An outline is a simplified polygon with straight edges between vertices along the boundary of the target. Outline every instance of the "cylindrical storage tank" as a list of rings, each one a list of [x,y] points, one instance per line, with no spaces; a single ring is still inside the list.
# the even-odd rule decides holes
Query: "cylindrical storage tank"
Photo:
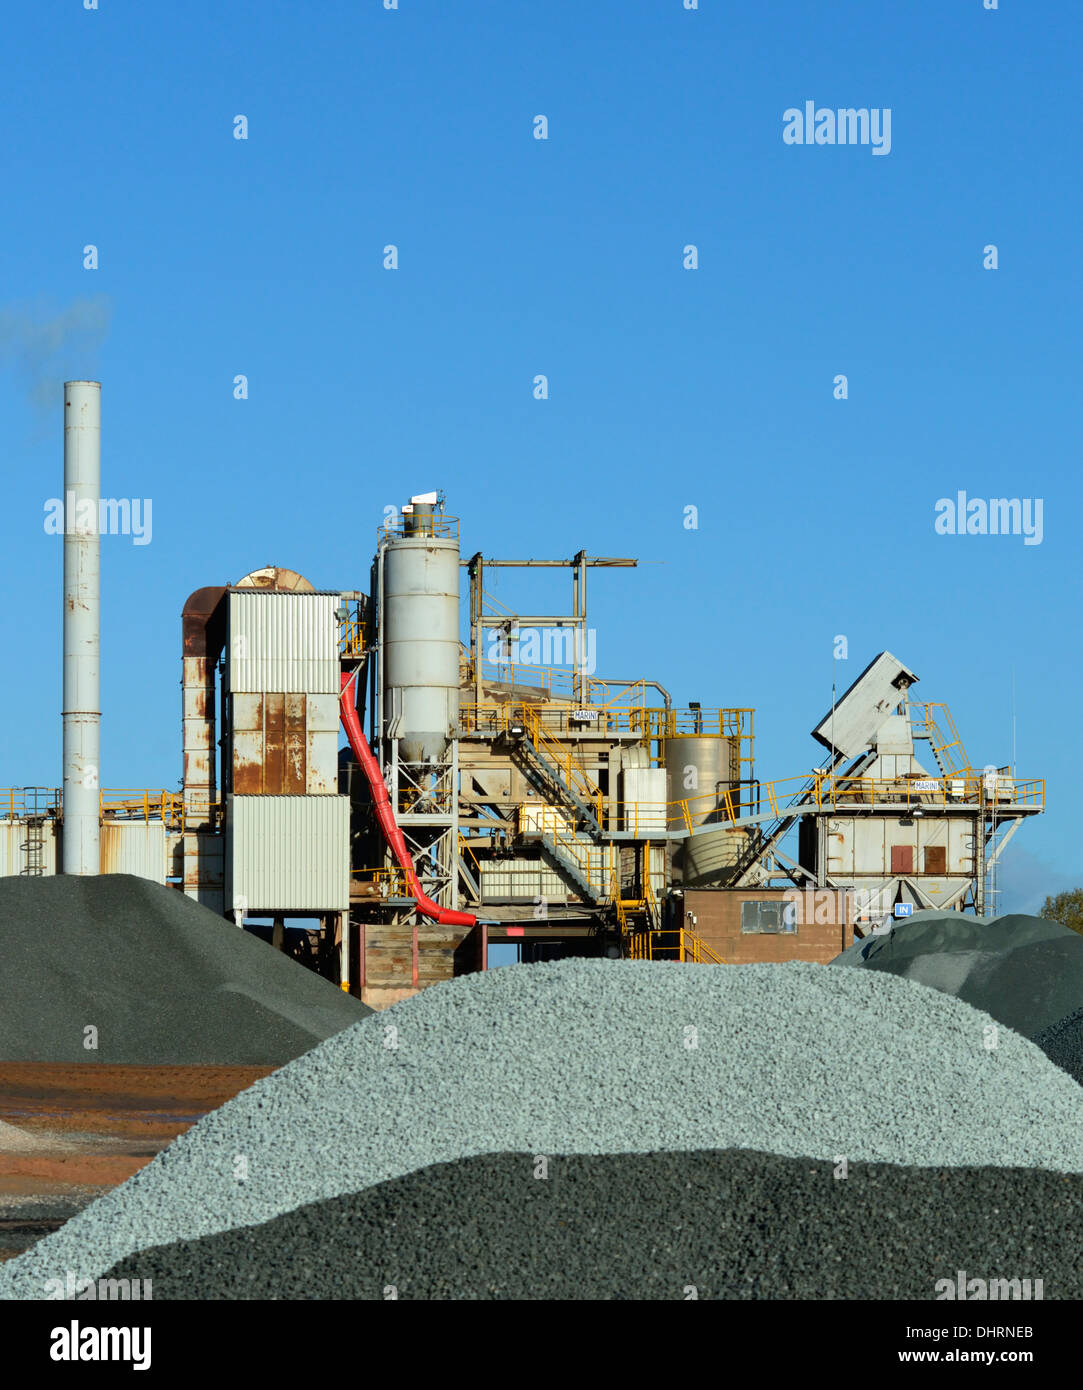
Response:
[[[726,829],[699,832],[680,841],[673,860],[682,884],[692,886],[699,884],[724,883],[730,878],[732,870],[749,842],[747,831]]]
[[[680,803],[686,801],[692,825],[725,824],[729,820],[722,793],[730,791],[736,811],[739,795],[739,740],[731,737],[696,734],[679,734],[666,738],[662,752],[667,775],[670,829],[686,828],[687,823]],[[675,866],[685,884],[725,879],[747,842],[744,833],[721,829],[688,836],[678,842],[675,851]]]
[[[679,733],[664,740],[663,761],[666,768],[671,829],[680,829],[686,824],[681,808],[676,804],[687,800],[689,813],[694,826],[728,820],[723,804],[722,792],[730,791],[735,804],[738,798],[740,767],[738,738]]]
[[[420,764],[443,761],[459,720],[459,588],[460,560],[458,539],[453,535],[432,535],[433,530],[454,530],[453,518],[440,516],[438,526],[430,519],[423,534],[394,535],[386,540],[383,557],[383,621],[382,644],[384,715],[388,727],[398,730],[401,760],[408,763]]]

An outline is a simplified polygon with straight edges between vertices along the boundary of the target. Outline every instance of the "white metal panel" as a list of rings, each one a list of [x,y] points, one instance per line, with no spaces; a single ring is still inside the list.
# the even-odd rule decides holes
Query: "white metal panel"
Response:
[[[623,797],[625,804],[625,828],[644,838],[653,832],[665,831],[667,822],[667,771],[664,767],[654,768],[626,768],[622,772]]]
[[[328,694],[310,693],[307,703],[307,725],[310,732],[333,733],[337,740],[340,724],[340,701],[338,692],[332,695]]]
[[[309,795],[338,794],[338,762],[339,742],[337,733],[313,732],[311,726],[307,735],[306,764],[306,791]]]
[[[482,865],[480,882],[483,900],[512,899],[532,902],[538,898],[561,903],[571,896],[576,896],[560,876],[545,861],[517,856],[503,861],[491,868]]]
[[[910,720],[905,715],[893,715],[886,718],[872,736],[871,743],[882,755],[912,755],[914,750]]]
[[[832,748],[850,758],[857,757],[869,747],[876,732],[892,714],[902,698],[902,687],[917,681],[917,676],[888,652],[883,652],[876,657],[857,678],[813,731],[812,736],[827,747]]]
[[[15,876],[19,875],[27,862],[27,855],[23,847],[27,839],[27,827],[24,821],[0,821],[0,877]],[[50,876],[57,872],[57,829],[55,821],[47,820],[39,833],[44,842],[42,849],[43,874]]]
[[[339,789],[339,775],[338,762],[340,735],[340,702],[338,694],[310,694],[307,701],[307,730],[308,746],[306,791],[310,794],[337,793]]]
[[[339,693],[338,625],[334,614],[342,601],[335,595],[251,591],[229,593],[228,685],[232,693]]]
[[[166,878],[166,834],[163,822],[110,822],[106,819],[101,826],[101,874],[115,873],[132,874],[164,885]]]
[[[226,908],[242,907],[251,912],[279,912],[312,913],[349,910],[349,798],[341,796],[277,796],[256,795],[227,797]]]

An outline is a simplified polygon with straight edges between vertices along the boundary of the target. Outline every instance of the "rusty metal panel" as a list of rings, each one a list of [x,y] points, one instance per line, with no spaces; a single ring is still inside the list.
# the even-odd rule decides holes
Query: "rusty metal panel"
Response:
[[[891,844],[891,873],[896,874],[910,874],[914,872],[914,846],[909,844]]]
[[[262,730],[254,731],[235,731],[233,738],[233,773],[232,786],[237,794],[258,794],[264,791],[264,780],[263,735]]]
[[[260,695],[244,693],[233,695],[233,791],[239,795],[322,795],[338,793],[338,696],[270,692]]]
[[[287,693],[284,697],[284,734],[282,794],[301,795],[306,792],[307,742],[306,735],[307,714],[306,707],[307,697],[303,694]]]
[[[265,723],[264,727],[263,790],[266,794],[280,794],[283,788],[284,768],[285,704],[285,694],[276,692],[267,694],[264,705]]]
[[[338,595],[234,590],[229,593],[228,688],[233,694],[267,692],[339,694],[338,624],[334,613],[342,602]]]
[[[100,872],[130,874],[164,884],[166,877],[166,833],[162,821],[144,821],[112,822],[105,820],[101,827]]]
[[[242,907],[252,913],[288,912],[302,914],[349,910],[349,797],[336,796],[232,795],[227,802],[226,908]]]

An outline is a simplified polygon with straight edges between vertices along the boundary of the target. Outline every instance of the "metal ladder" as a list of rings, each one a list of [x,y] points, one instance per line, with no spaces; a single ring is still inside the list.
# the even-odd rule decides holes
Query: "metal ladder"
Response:
[[[26,859],[20,870],[20,876],[43,876],[45,869],[44,857],[45,841],[43,830],[47,816],[49,792],[47,788],[25,787],[23,791],[26,837],[21,846]]]

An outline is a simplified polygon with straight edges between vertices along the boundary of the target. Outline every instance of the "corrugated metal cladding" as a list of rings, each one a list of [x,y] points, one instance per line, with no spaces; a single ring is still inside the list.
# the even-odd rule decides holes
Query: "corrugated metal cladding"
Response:
[[[265,592],[255,590],[229,593],[228,685],[232,692],[324,693],[339,694],[339,660],[338,627],[334,614],[343,601],[338,595]]]
[[[28,837],[28,829],[24,821],[0,821],[0,877],[15,876],[20,874],[27,863],[28,856],[24,847]],[[41,851],[44,875],[54,875],[57,870],[57,847],[58,841],[55,822],[47,820],[40,833],[44,843]]]
[[[482,900],[486,902],[506,901],[533,902],[538,898],[560,903],[575,895],[560,876],[542,860],[513,857],[492,868],[483,867],[481,871]]]
[[[101,873],[125,873],[145,878],[161,884],[166,882],[166,836],[164,823],[114,822],[104,821],[101,827],[100,853]]]
[[[165,884],[167,863],[165,828],[162,823],[114,822],[104,821],[100,833],[100,870],[101,874],[124,873],[145,878]],[[24,846],[27,839],[27,828],[24,822],[0,822],[0,877],[20,875],[27,862]],[[47,821],[41,832],[43,843],[41,857],[44,876],[52,876],[58,872],[58,846],[62,839],[62,832],[54,821]]]
[[[349,797],[332,796],[231,796],[227,797],[226,909],[241,907],[252,913],[294,912],[311,913],[348,911],[349,905]]]

